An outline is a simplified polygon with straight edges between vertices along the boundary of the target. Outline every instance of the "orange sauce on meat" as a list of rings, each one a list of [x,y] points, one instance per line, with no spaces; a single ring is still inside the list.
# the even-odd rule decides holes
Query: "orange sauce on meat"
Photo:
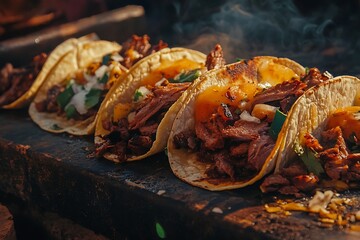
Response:
[[[351,135],[355,134],[358,140],[359,138],[360,140],[360,106],[351,106],[345,108],[339,109],[330,115],[327,124],[327,129],[330,129],[335,127],[339,125],[342,130],[344,139],[349,139]]]
[[[180,73],[184,71],[194,70],[195,69],[204,67],[204,64],[193,61],[186,58],[184,58],[174,62],[170,61],[165,61],[161,63],[160,67],[151,72],[145,77],[142,80],[142,85],[145,86],[147,85],[154,86],[156,82],[160,81],[163,77],[164,78],[168,79],[173,78]]]
[[[244,102],[248,102],[252,100],[254,96],[257,89],[257,84],[240,84],[242,85],[224,86],[213,86],[208,88],[203,92],[197,96],[195,103],[195,121],[199,122],[203,122],[208,120],[218,107],[222,103],[240,108],[240,109],[245,107],[241,105]]]

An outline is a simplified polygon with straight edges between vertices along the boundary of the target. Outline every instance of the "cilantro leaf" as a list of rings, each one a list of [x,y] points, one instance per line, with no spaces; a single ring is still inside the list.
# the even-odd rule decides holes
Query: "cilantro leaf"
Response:
[[[277,109],[273,120],[271,124],[269,132],[271,137],[274,139],[277,139],[278,135],[279,134],[286,119],[287,115],[278,110]]]
[[[318,155],[316,152],[311,149],[307,147],[303,148],[299,143],[297,140],[294,144],[294,150],[297,155],[298,155],[305,165],[309,172],[314,174],[317,176],[318,176],[324,173],[324,170],[319,160]]]
[[[306,75],[309,74],[310,68],[309,67],[305,67],[305,73]]]
[[[77,111],[76,110],[75,106],[71,104],[72,105],[69,105],[64,109],[66,114],[67,119],[68,119],[72,118]]]
[[[102,92],[102,90],[98,89],[92,89],[86,94],[85,99],[85,106],[88,110],[89,109],[97,105],[99,102]]]
[[[59,105],[62,109],[64,109],[66,105],[70,102],[71,99],[74,95],[75,94],[71,86],[68,86],[66,89],[57,96],[56,100]]]
[[[141,92],[137,90],[136,91],[133,98],[136,103],[140,98],[141,97],[143,96],[142,92]]]
[[[177,76],[172,79],[169,79],[169,82],[176,83],[191,82],[198,78],[201,74],[200,70],[199,69],[195,69],[190,71],[182,73],[181,74]]]
[[[104,84],[108,82],[109,76],[107,73],[105,73],[102,78],[98,80],[99,83],[103,83]]]
[[[103,56],[102,61],[102,65],[107,65],[110,60],[111,56],[111,54],[106,54],[108,55]]]

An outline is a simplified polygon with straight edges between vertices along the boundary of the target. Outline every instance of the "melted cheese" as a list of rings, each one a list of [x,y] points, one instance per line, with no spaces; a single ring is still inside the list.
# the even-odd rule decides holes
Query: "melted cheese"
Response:
[[[354,104],[356,106],[360,106],[360,91],[358,92],[357,93],[355,97]]]
[[[115,105],[113,115],[113,122],[117,122],[123,118],[127,117],[127,116],[130,112],[132,108],[130,103],[124,103],[126,104],[121,103],[117,103],[119,104]]]
[[[285,81],[289,81],[295,78],[299,78],[299,76],[291,69],[283,65],[274,63],[275,62],[268,61],[264,61],[259,67],[258,72],[260,76],[260,80],[258,84],[260,89],[265,88],[271,87],[281,83]]]
[[[294,79],[298,79],[299,77],[293,70],[283,65],[278,64],[271,61],[265,61],[258,67],[258,71],[260,78],[258,85],[252,84],[245,84],[228,86],[224,87],[214,86],[207,89],[197,97],[195,105],[195,121],[207,121],[221,103],[224,103],[228,105],[234,106],[242,110],[246,109],[247,105],[243,102],[251,102],[256,93],[266,88],[272,87],[285,81],[290,81]]]
[[[142,79],[142,85],[147,85],[154,86],[157,82],[163,78],[164,78],[168,79],[173,78],[180,73],[184,71],[187,71],[199,68],[201,68],[205,65],[185,58],[181,59],[174,62],[170,61],[164,61],[162,62],[160,67],[149,73],[146,77]]]
[[[252,100],[255,94],[256,90],[256,84],[241,84],[243,85],[221,86],[213,86],[208,88],[203,92],[197,96],[195,104],[195,120],[199,122],[207,121],[217,108],[222,103],[242,109],[246,107],[242,104]]]
[[[344,138],[349,139],[351,135],[355,134],[358,140],[359,138],[360,140],[360,106],[352,106],[336,110],[335,112],[330,115],[327,124],[327,129],[330,129],[335,127],[338,126],[342,129]]]

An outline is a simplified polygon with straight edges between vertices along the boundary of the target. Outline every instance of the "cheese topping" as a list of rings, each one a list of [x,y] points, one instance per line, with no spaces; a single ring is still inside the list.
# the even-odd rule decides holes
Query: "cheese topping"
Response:
[[[335,127],[338,126],[342,129],[343,135],[345,139],[349,139],[352,137],[351,136],[355,135],[357,139],[360,139],[360,106],[352,106],[340,109],[339,109],[330,115],[327,124],[327,129],[330,129]]]
[[[258,68],[259,80],[258,84],[248,83],[235,84],[231,86],[213,86],[208,88],[197,97],[195,105],[195,120],[200,122],[208,120],[218,106],[223,103],[228,105],[237,107],[241,110],[244,111],[257,93],[281,83],[285,81],[290,81],[299,77],[293,70],[283,65],[278,64],[271,61],[263,61]]]
[[[283,65],[275,63],[271,61],[265,61],[260,64],[260,65],[258,69],[258,72],[260,76],[260,80],[258,84],[259,88],[262,89],[266,89],[286,81],[289,81],[295,78],[299,78],[299,76],[291,69]]]

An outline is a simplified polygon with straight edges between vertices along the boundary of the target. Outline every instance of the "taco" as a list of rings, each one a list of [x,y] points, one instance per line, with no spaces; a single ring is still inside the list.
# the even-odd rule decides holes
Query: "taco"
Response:
[[[282,141],[279,147],[279,153],[274,174],[267,177],[261,185],[261,191],[266,192],[276,192],[298,196],[319,188],[331,188],[339,191],[359,186],[360,175],[360,79],[350,76],[339,76],[309,90],[297,100],[284,124]]]
[[[323,75],[316,68],[308,70],[290,59],[265,56],[261,56],[248,60],[244,60],[207,73],[200,77],[201,83],[195,86],[191,96],[183,104],[175,119],[168,142],[168,156],[171,168],[177,177],[195,186],[214,191],[240,188],[252,184],[273,170],[282,135],[276,136],[281,127],[281,121],[284,115],[290,110],[293,103],[307,88],[319,82],[325,81],[329,78]]]
[[[139,160],[156,153],[164,150],[174,117],[187,95],[186,90],[200,74],[205,65],[206,56],[198,51],[182,48],[166,48],[141,60],[132,67],[121,82],[118,82],[111,90],[102,104],[100,110],[95,132],[96,154],[114,162],[119,162]]]
[[[158,45],[151,46],[147,34],[141,37],[134,35],[130,40],[125,43],[124,49],[119,45],[113,42],[103,41],[97,41],[82,45],[76,49],[64,56],[61,62],[51,71],[46,82],[39,91],[34,101],[30,106],[29,112],[32,119],[43,129],[53,133],[66,132],[76,135],[85,135],[93,133],[98,109],[107,92],[116,81],[118,81],[127,70],[123,65],[130,66],[151,53],[167,46],[167,44],[160,41]]]
[[[47,76],[51,71],[55,65],[59,63],[64,55],[75,48],[79,44],[95,40],[98,38],[95,34],[90,34],[78,39],[72,38],[65,41],[56,47],[50,54],[42,53],[34,57],[31,63],[27,66],[19,68],[15,68],[12,64],[8,63],[2,68],[0,75],[0,107],[7,109],[17,108],[21,108],[29,104],[44,81],[46,80]]]

